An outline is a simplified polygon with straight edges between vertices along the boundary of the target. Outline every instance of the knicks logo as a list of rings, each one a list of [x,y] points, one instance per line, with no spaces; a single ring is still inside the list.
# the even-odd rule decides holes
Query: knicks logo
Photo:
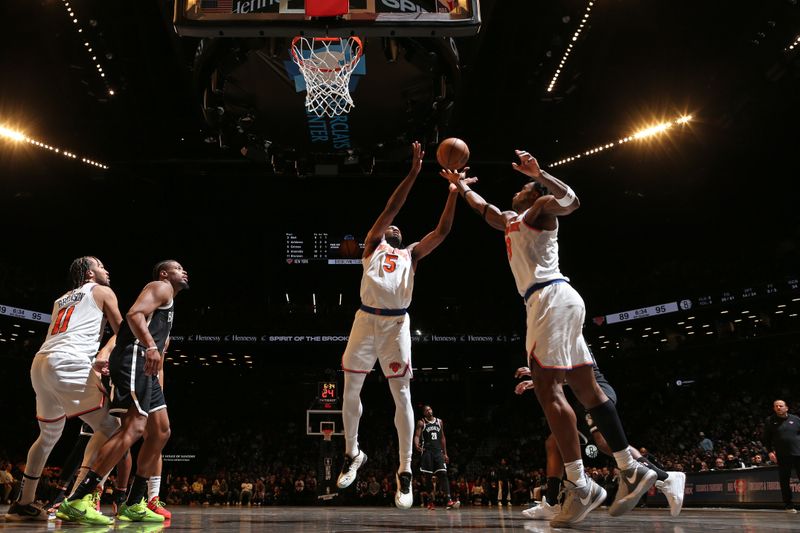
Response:
[[[401,363],[397,362],[391,362],[389,366],[393,373],[397,373],[401,367]]]

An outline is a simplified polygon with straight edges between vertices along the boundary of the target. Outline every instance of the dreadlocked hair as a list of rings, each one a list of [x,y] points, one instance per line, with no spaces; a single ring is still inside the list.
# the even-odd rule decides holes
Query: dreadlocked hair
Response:
[[[168,265],[172,263],[177,263],[176,260],[169,259],[165,260],[159,262],[154,266],[152,274],[153,276],[153,280],[158,281],[160,278],[160,274],[161,270],[165,270]]]
[[[86,277],[91,268],[90,259],[97,259],[92,256],[84,256],[74,260],[70,267],[70,279],[72,284],[71,288],[74,289],[80,288],[86,281]]]

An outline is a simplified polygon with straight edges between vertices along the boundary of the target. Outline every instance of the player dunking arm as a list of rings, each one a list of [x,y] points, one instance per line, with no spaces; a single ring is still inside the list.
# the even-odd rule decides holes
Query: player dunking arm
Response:
[[[620,491],[608,512],[615,516],[631,510],[642,495],[656,482],[656,474],[639,463],[630,454],[628,442],[615,407],[598,386],[592,370],[593,360],[582,334],[585,311],[584,301],[558,269],[558,217],[568,215],[580,206],[576,193],[562,181],[541,170],[536,159],[527,152],[516,150],[520,163],[512,163],[513,168],[531,178],[512,199],[512,210],[502,212],[469,187],[478,178],[466,178],[466,169],[460,173],[444,169],[439,173],[457,187],[470,206],[479,213],[490,226],[505,233],[508,258],[518,291],[525,301],[527,316],[526,351],[530,360],[537,399],[542,407],[563,459],[567,477],[565,498],[561,511],[550,523],[552,527],[563,527],[580,522],[606,498],[605,490],[585,475],[581,458],[575,414],[563,394],[562,383],[568,382],[579,401],[588,411],[608,442],[629,491]]]
[[[403,248],[401,231],[391,223],[404,204],[420,170],[424,153],[419,143],[414,141],[411,169],[392,194],[382,212],[367,235],[362,260],[364,270],[360,292],[362,305],[356,313],[347,346],[342,359],[342,366],[345,374],[343,406],[343,420],[346,444],[343,467],[337,481],[338,488],[346,488],[355,480],[358,469],[365,463],[367,456],[359,447],[358,440],[359,423],[362,410],[360,395],[365,379],[378,360],[387,379],[396,407],[394,420],[399,440],[399,466],[396,479],[398,489],[395,495],[395,503],[398,508],[407,509],[413,504],[411,464],[414,420],[410,394],[410,380],[412,376],[411,356],[410,320],[406,310],[411,302],[415,269],[419,261],[434,250],[445,238],[451,229],[457,198],[455,186],[451,186],[445,207],[437,226],[420,241]]]
[[[116,464],[137,440],[147,433],[137,459],[137,471],[127,501],[119,509],[117,517],[124,521],[164,522],[164,516],[155,513],[148,508],[145,499],[148,478],[155,474],[162,449],[169,437],[170,431],[165,399],[157,377],[163,362],[162,353],[171,330],[174,308],[174,297],[182,290],[188,287],[188,275],[178,261],[168,260],[157,264],[153,271],[154,281],[146,285],[127,314],[126,323],[120,330],[116,346],[110,357],[110,370],[113,388],[111,394],[112,412],[124,412],[122,427],[102,448],[83,482],[77,486],[70,498],[62,503],[56,515],[63,520],[84,522],[85,497],[100,478]],[[113,521],[100,515],[109,524]]]
[[[437,475],[439,482],[439,487],[445,493],[447,500],[446,509],[452,509],[460,507],[460,502],[452,500],[446,464],[450,462],[447,451],[443,420],[433,416],[433,412],[431,406],[425,405],[423,409],[423,417],[417,422],[414,437],[414,444],[417,451],[421,453],[420,472],[429,476],[430,498],[428,509],[434,510],[435,500],[433,488],[433,476]]]
[[[116,297],[110,286],[110,276],[100,260],[90,255],[73,260],[69,269],[73,288],[55,301],[47,337],[35,357],[31,367],[31,381],[36,394],[36,408],[40,434],[29,450],[19,498],[9,508],[5,518],[10,521],[35,520],[48,520],[47,512],[33,504],[39,479],[50,453],[62,434],[66,418],[79,417],[94,429],[94,434],[87,444],[84,456],[84,464],[89,464],[100,448],[119,427],[118,422],[110,416],[100,380],[93,370],[91,359],[97,354],[106,319],[116,335],[122,321]]]
[[[558,499],[564,472],[563,463],[555,438],[551,433],[545,441],[546,455],[546,473],[547,477],[546,494],[536,505],[521,512],[528,518],[536,520],[550,520],[561,511]],[[655,471],[657,475],[656,488],[662,492],[668,501],[671,516],[678,516],[682,509],[686,476],[681,472],[666,472],[643,455],[631,445],[630,452],[637,461]],[[599,450],[611,457],[612,453],[605,439],[594,423],[591,416],[575,398],[571,393],[567,398],[575,413],[579,434],[585,442],[590,434]],[[596,365],[592,367],[598,385],[612,402],[617,403],[616,392]],[[518,383],[515,388],[515,393],[519,395],[534,388],[533,380],[526,380]],[[517,369],[514,377],[531,376],[530,368],[522,367]],[[627,484],[621,483],[618,490],[627,490]]]

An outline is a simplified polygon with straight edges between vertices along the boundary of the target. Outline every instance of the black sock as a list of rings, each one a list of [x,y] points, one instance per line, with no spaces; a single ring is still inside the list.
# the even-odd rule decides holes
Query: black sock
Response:
[[[121,489],[115,488],[113,492],[113,500],[116,504],[118,508],[120,506],[127,501],[127,489]]]
[[[69,500],[72,501],[81,499],[88,494],[95,491],[102,477],[91,469],[83,480],[77,487],[73,495]]]
[[[619,452],[628,449],[628,442],[626,437],[614,403],[610,399],[604,403],[600,405],[588,410],[597,427],[605,438],[612,452]]]
[[[555,505],[557,502],[559,493],[561,488],[562,482],[561,478],[553,477],[548,477],[546,481],[546,489],[545,496],[549,505]]]
[[[451,499],[448,475],[443,471],[442,473],[438,474],[439,483],[441,486],[442,492],[445,494],[447,501],[451,501],[452,497]]]
[[[648,460],[644,457],[638,457],[637,461],[657,473],[657,479],[660,481],[664,481],[669,477],[668,473],[663,470]]]
[[[147,492],[147,482],[148,478],[135,475],[134,480],[132,485],[126,502],[129,506],[137,504],[144,498]]]

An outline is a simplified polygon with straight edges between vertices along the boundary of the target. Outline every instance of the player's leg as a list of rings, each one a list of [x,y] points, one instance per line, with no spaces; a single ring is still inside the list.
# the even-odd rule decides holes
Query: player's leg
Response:
[[[63,464],[61,473],[57,487],[58,491],[56,495],[48,505],[48,512],[53,514],[64,499],[74,483],[78,470],[81,466],[86,447],[92,435],[92,429],[87,424],[82,423],[78,438],[75,444]]]
[[[116,474],[112,505],[114,515],[118,514],[119,509],[127,500],[129,480],[132,468],[132,459],[131,452],[127,451],[121,460],[116,464]]]
[[[165,520],[170,520],[173,514],[168,510],[160,499],[161,474],[163,465],[163,456],[159,454],[157,465],[157,471],[155,475],[150,476],[147,484],[148,490],[147,496],[148,506],[149,509],[157,514],[164,516]]]
[[[413,434],[414,426],[410,387],[410,377],[405,376],[387,380],[395,403],[395,414],[394,421],[398,436],[399,466],[396,479],[398,488],[395,497],[395,502],[398,508],[407,509],[413,504],[411,464],[413,444]]]
[[[36,396],[36,411],[40,433],[29,450],[25,467],[21,481],[20,491],[16,501],[11,504],[5,516],[7,521],[39,520],[47,520],[47,512],[34,504],[40,477],[50,453],[61,436],[64,427],[66,414],[59,392],[61,388],[58,360],[57,356],[52,357],[38,353],[31,364],[30,377]]]
[[[367,461],[367,455],[360,449],[358,441],[359,424],[363,409],[360,396],[362,388],[367,376],[374,366],[377,357],[374,344],[374,317],[361,311],[357,311],[345,351],[342,358],[342,367],[344,371],[344,388],[342,408],[343,425],[345,440],[345,451],[342,469],[337,481],[337,487],[346,489],[355,480],[358,469]]]
[[[657,474],[635,460],[631,453],[629,444],[613,401],[609,399],[596,382],[593,369],[590,365],[571,370],[567,376],[568,383],[578,399],[590,415],[594,423],[605,438],[620,471],[620,488],[609,510],[610,516],[618,516],[632,509],[641,497],[657,480]]]

